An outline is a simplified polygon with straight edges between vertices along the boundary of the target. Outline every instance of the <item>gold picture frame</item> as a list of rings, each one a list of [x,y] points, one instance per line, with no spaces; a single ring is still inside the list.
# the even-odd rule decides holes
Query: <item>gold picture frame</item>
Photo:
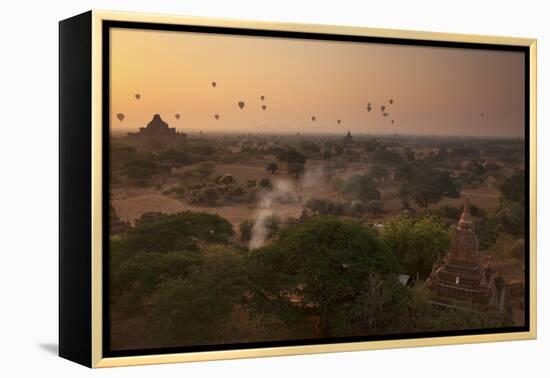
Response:
[[[61,196],[67,198],[61,204],[60,289],[60,355],[90,367],[107,367],[290,355],[473,343],[535,339],[537,334],[536,279],[536,215],[537,211],[536,128],[536,83],[536,39],[397,30],[342,26],[261,22],[152,14],[100,11],[94,10],[60,23],[60,68],[61,156]],[[529,138],[528,145],[529,199],[529,234],[524,237],[529,240],[528,261],[529,319],[527,331],[367,341],[222,350],[106,357],[103,348],[104,313],[103,308],[106,292],[103,279],[105,263],[103,259],[104,227],[105,203],[103,181],[105,167],[103,162],[105,133],[102,126],[104,121],[105,49],[105,25],[110,22],[206,27],[319,34],[324,35],[368,37],[372,38],[485,45],[518,46],[528,50],[528,106]],[[89,126],[82,124],[83,143],[89,143],[89,154],[79,167],[63,166],[71,152],[63,136],[69,123],[74,121],[89,122]],[[85,173],[90,180],[82,182],[82,187],[90,186],[85,193],[69,193],[71,189],[64,189],[64,177],[73,173],[72,169],[82,169],[88,163]],[[88,194],[89,221],[82,224],[71,222],[76,216],[66,208]],[[90,70],[72,74],[80,79],[63,78],[70,61],[83,64]],[[89,243],[78,246],[78,240],[65,240],[69,232],[86,233]],[[87,250],[79,261],[69,255],[70,246],[72,254]],[[82,290],[83,307],[74,300],[78,290]],[[79,101],[83,110],[74,114],[74,101]],[[74,80],[83,84],[82,91],[74,91]],[[79,349],[77,340],[82,340],[86,346]],[[85,273],[76,277],[68,271]],[[80,32],[83,36],[80,41],[77,37]],[[78,321],[84,311],[87,315]],[[80,159],[79,155],[72,155],[76,160]],[[88,52],[82,55],[82,49]]]

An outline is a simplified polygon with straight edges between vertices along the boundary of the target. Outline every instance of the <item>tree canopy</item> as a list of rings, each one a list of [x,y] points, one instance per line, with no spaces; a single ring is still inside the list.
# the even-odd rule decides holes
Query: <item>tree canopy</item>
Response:
[[[382,233],[382,237],[389,249],[395,256],[399,262],[402,270],[401,272],[415,278],[417,273],[423,281],[429,276],[434,262],[443,255],[450,245],[450,235],[443,225],[430,218],[423,218],[419,219],[409,218],[399,218],[387,223],[384,228]]]
[[[376,293],[365,291],[365,287],[368,282],[375,280],[382,286],[389,284],[395,279],[396,262],[373,231],[355,222],[343,221],[333,217],[315,217],[310,222],[290,228],[281,232],[278,239],[268,246],[257,250],[250,256],[249,269],[250,290],[256,302],[262,310],[277,313],[283,320],[292,322],[311,313],[320,317],[319,328],[325,333],[330,334],[340,331],[351,324],[350,319],[351,314],[356,314],[355,304]]]

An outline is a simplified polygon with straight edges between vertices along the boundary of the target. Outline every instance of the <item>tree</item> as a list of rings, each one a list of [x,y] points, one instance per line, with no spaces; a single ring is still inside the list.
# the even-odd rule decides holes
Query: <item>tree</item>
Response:
[[[209,206],[215,206],[220,196],[218,189],[214,187],[206,187],[204,188],[195,190],[192,194],[191,199],[191,203]]]
[[[147,160],[134,160],[129,162],[124,166],[123,173],[128,176],[129,179],[146,180],[152,178],[152,176],[159,173],[159,168],[158,164],[153,161]]]
[[[245,220],[240,224],[239,228],[241,237],[240,238],[242,242],[249,242],[252,236],[252,231],[254,224],[255,223],[251,220]]]
[[[382,194],[377,190],[376,184],[372,178],[366,175],[355,175],[344,185],[343,192],[344,197],[349,200],[357,200],[365,202],[368,202],[372,200],[379,200]]]
[[[331,215],[338,216],[345,215],[347,209],[345,203],[333,201],[329,199],[311,198],[306,202],[305,207],[310,210],[314,213],[320,215]]]
[[[275,313],[282,320],[292,326],[305,322],[307,317],[311,315],[318,316],[320,320],[318,326],[325,335],[344,335],[355,321],[360,321],[363,306],[357,304],[361,300],[377,293],[364,290],[371,277],[376,277],[382,287],[394,280],[396,262],[373,231],[355,222],[343,221],[333,217],[316,217],[307,223],[292,226],[281,232],[277,240],[270,244],[257,250],[250,256],[248,269],[251,295],[260,312]],[[392,313],[386,314],[380,311],[379,316],[391,317]],[[387,302],[379,303],[377,309],[381,310]]]
[[[267,217],[263,220],[263,224],[267,232],[266,237],[269,238],[275,235],[279,230],[279,229],[281,222],[280,218],[275,215],[272,215]]]
[[[525,235],[525,206],[517,202],[512,202],[498,211],[497,216],[499,221],[501,229],[504,232],[517,237],[521,237]]]
[[[450,237],[443,225],[430,218],[415,219],[411,218],[400,218],[385,224],[382,234],[382,238],[388,246],[390,251],[395,255],[401,266],[401,273],[416,277],[417,272],[423,280],[429,276],[434,262],[443,255],[450,245]]]
[[[152,293],[163,280],[175,278],[185,278],[189,273],[193,266],[199,263],[201,254],[197,251],[179,251],[177,252],[140,252],[124,260],[115,263],[117,257],[112,257],[109,267],[110,271],[110,276],[111,298],[113,299],[119,296],[123,291],[130,291],[134,297],[141,297]],[[114,249],[110,249],[110,255],[120,254],[120,250]]]
[[[294,175],[296,177],[294,178],[298,178],[305,172],[305,168],[304,164],[296,163],[292,163],[288,165],[288,171],[290,175]]]
[[[276,162],[271,162],[266,166],[266,170],[272,173],[273,174],[277,173],[276,172],[279,168]]]
[[[456,198],[459,196],[459,187],[450,175],[448,171],[427,167],[416,168],[406,183],[402,186],[400,195],[404,198],[412,197],[417,202],[419,206],[426,207],[430,204],[438,202],[445,197]]]
[[[485,167],[476,160],[472,160],[467,164],[466,169],[470,174],[475,175],[479,179],[486,174],[486,172]]]
[[[384,210],[383,206],[383,202],[379,200],[372,200],[374,201],[370,201],[367,205],[367,212],[375,216],[382,214]]]
[[[505,178],[499,187],[501,194],[501,201],[504,202],[508,201],[513,202],[518,202],[523,204],[525,200],[525,174],[523,170],[519,171],[516,171],[512,176]]]
[[[297,151],[293,149],[286,151],[285,158],[286,162],[290,165],[291,164],[299,164],[303,165],[306,161],[306,157]]]
[[[242,302],[242,296],[246,290],[243,257],[239,251],[225,246],[210,246],[203,251],[201,264],[195,265],[186,278],[180,277],[163,281],[158,287],[153,297],[151,308],[151,321],[155,324],[159,341],[163,345],[200,345],[221,343],[231,341],[236,342],[239,338],[238,331],[232,325],[232,314]]]
[[[226,243],[234,233],[230,223],[226,219],[214,214],[187,211],[175,214],[152,213],[152,215],[144,214],[121,242],[119,248],[134,254],[138,252],[163,252],[194,251],[198,250],[198,242],[205,243]]]
[[[380,183],[381,182],[387,180],[389,176],[389,172],[386,168],[379,165],[374,165],[369,171],[369,175],[375,180]]]
[[[215,172],[215,164],[212,162],[202,162],[204,163],[200,163],[194,170],[194,173],[203,179],[211,175]]]
[[[398,153],[394,151],[386,149],[385,147],[379,147],[375,152],[373,158],[377,163],[392,166],[398,166],[404,162],[403,157]]]
[[[271,190],[273,187],[273,185],[270,179],[263,177],[258,183],[258,185],[262,188],[269,190]]]

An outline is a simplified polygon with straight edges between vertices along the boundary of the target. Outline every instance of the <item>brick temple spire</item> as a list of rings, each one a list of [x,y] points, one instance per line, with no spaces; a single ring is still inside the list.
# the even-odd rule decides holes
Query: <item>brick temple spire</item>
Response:
[[[470,214],[469,199],[467,196],[464,203],[463,210],[459,223],[458,227],[460,228],[467,227],[473,227],[473,223],[472,218]]]
[[[466,197],[464,204],[463,210],[457,226],[455,236],[452,241],[450,250],[447,255],[443,264],[433,271],[428,280],[428,285],[434,292],[437,301],[442,302],[470,302],[483,303],[487,301],[487,289],[481,282],[482,275],[481,270],[478,247],[478,241],[475,232],[473,219],[470,213],[469,201]]]

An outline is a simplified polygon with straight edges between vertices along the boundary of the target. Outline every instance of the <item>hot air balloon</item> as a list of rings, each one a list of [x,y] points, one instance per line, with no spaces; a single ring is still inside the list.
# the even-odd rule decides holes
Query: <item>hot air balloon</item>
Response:
[[[262,110],[266,110],[267,106],[266,108],[266,105],[262,105]]]
[[[391,122],[393,125],[395,121],[392,119]]]
[[[372,109],[371,105],[372,104],[368,103],[367,108],[367,109],[369,113]]]
[[[245,104],[243,101],[239,101],[238,104],[239,108],[242,109],[244,108]]]
[[[484,117],[484,113],[481,113],[481,117]]]
[[[220,117],[220,115],[219,114],[215,114],[214,117],[217,121]]]
[[[214,80],[211,84],[213,88],[215,88],[217,84]]]
[[[311,117],[311,118],[314,123],[316,121],[316,117],[314,116]]]
[[[393,102],[393,99],[389,99],[389,103],[390,105],[393,104],[394,100]]]
[[[180,118],[180,114],[178,113],[177,114],[176,112],[175,117],[178,121]]]
[[[123,120],[125,117],[126,116],[122,113],[119,113],[115,116],[120,120],[118,121],[123,121]]]
[[[383,115],[385,117],[389,116],[388,115],[388,113],[384,112]]]
[[[135,94],[135,97],[138,101],[141,97],[141,95],[139,94]]]
[[[262,102],[263,100],[264,102],[265,97],[266,96],[262,95],[260,97]]]
[[[339,120],[341,119],[337,120],[337,124],[341,124],[341,120]]]
[[[382,105],[381,108],[382,112],[384,112],[386,108],[385,105]]]

